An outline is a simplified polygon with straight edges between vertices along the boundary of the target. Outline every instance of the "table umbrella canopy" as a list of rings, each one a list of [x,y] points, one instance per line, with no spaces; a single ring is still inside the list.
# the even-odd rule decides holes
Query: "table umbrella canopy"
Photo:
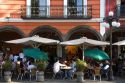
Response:
[[[60,42],[57,40],[51,39],[40,37],[36,35],[35,36],[24,38],[18,39],[7,41],[4,42],[9,43],[13,43],[17,44],[22,43],[32,42],[36,42],[46,44],[58,44]]]
[[[98,46],[103,45],[109,45],[110,43],[102,41],[95,40],[91,39],[88,39],[87,37],[83,37],[81,38],[72,40],[61,42],[59,43],[62,45],[79,45],[83,44],[90,45],[100,45]]]
[[[101,50],[97,49],[86,49],[84,52],[84,56],[89,57],[96,60],[105,60],[110,59],[107,53]]]
[[[29,57],[39,60],[47,61],[48,60],[48,56],[47,53],[46,53],[43,51],[37,48],[25,48],[24,47],[23,52],[26,57]]]
[[[65,45],[83,45],[83,49],[84,49],[84,45],[88,45],[93,46],[93,45],[98,46],[109,45],[110,43],[102,41],[101,41],[90,39],[86,37],[82,37],[82,38],[72,40],[61,42],[58,44]],[[83,60],[84,58],[84,50],[83,52]]]
[[[121,40],[123,41],[120,41],[112,44],[115,45],[119,45],[117,46],[124,45],[125,45],[125,40]]]

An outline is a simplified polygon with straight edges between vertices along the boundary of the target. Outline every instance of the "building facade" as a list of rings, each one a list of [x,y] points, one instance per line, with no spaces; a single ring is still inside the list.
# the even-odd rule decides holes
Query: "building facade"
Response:
[[[112,42],[114,43],[125,39],[125,34],[124,36],[125,32],[125,18],[124,20],[125,16],[125,7],[124,9],[125,5],[125,1],[123,0],[104,0],[106,1],[105,12],[105,16],[107,16],[109,12],[109,11],[113,11],[115,15],[116,16],[117,16],[121,25],[121,26],[117,28],[115,27],[112,28]],[[123,46],[113,46],[113,54],[114,58],[117,58],[121,53],[125,53],[125,47]],[[103,36],[103,40],[105,41],[109,41],[110,39],[109,38],[110,30],[105,28],[105,34]]]
[[[124,32],[125,34],[124,24],[125,20],[124,19],[124,4],[125,4],[124,0],[1,0],[0,3],[0,38],[1,42],[3,41],[21,38],[35,35],[39,35],[39,36],[58,40],[63,41],[79,38],[84,36],[93,39],[98,40],[109,41],[110,39],[109,35],[111,31],[107,28],[103,26],[103,18],[108,15],[109,10],[110,11],[114,11],[116,15],[120,17],[121,26],[118,28],[113,28],[113,43],[124,39]],[[62,51],[62,47],[53,46],[49,45],[48,46],[42,45],[39,47],[42,49],[47,49],[44,51],[49,51],[51,55],[60,56],[61,58],[63,52]],[[17,53],[21,47],[16,45],[15,44],[13,48],[13,45],[4,44],[5,48],[11,47],[9,48],[11,48],[13,52],[11,53]],[[121,49],[125,47],[120,47],[114,46],[114,52],[118,49],[120,54],[122,50]],[[52,49],[54,50],[52,52],[51,48]],[[3,45],[3,43],[0,44]],[[3,48],[2,46],[1,49]]]

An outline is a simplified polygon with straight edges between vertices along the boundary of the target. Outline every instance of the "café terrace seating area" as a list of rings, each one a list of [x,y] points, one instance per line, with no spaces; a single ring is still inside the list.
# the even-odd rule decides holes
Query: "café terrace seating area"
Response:
[[[77,73],[79,69],[76,65],[76,63],[74,64],[76,69],[76,70],[71,73],[71,71],[73,68],[71,65],[72,60],[76,61],[75,62],[79,59],[86,62],[87,66],[83,68],[82,72],[84,73],[83,77],[85,78],[83,79],[97,80],[101,81],[102,80],[108,80],[109,76],[110,68],[110,58],[108,54],[104,51],[98,48],[92,48],[87,50],[87,48],[84,48],[84,46],[81,48],[82,52],[84,52],[83,54],[81,53],[82,58],[80,58],[74,54],[74,55],[76,56],[71,56],[71,58],[69,59],[67,58],[71,55],[67,55],[67,57],[57,57],[57,55],[54,59],[53,63],[51,63],[50,64],[48,55],[43,50],[39,49],[39,46],[42,44],[54,44],[64,46],[62,45],[66,46],[66,50],[68,49],[68,45],[70,49],[71,47],[74,49],[71,49],[73,53],[78,50],[76,50],[78,45],[85,45],[83,44],[98,46],[106,45],[110,45],[108,44],[110,43],[101,41],[85,38],[87,37],[83,37],[78,39],[61,42],[60,41],[46,38],[44,38],[34,35],[36,36],[24,38],[14,40],[6,41],[4,42],[9,43],[23,43],[23,44],[28,42],[33,43],[33,47],[29,49],[30,48],[23,48],[22,47],[23,51],[20,57],[20,53],[15,55],[12,54],[8,56],[2,56],[0,60],[1,61],[0,64],[1,65],[0,70],[1,79],[4,78],[4,72],[7,68],[4,67],[4,63],[5,65],[6,61],[10,61],[11,65],[12,65],[11,70],[12,79],[17,80],[36,80],[39,78],[37,77],[38,71],[38,66],[36,62],[38,60],[45,61],[45,65],[44,74],[45,79],[64,79],[62,80],[68,79],[70,80],[77,79]],[[119,72],[114,74],[119,75],[124,75],[125,71],[124,66],[125,68],[125,64],[124,64],[120,66],[118,70],[114,70],[118,67],[114,68],[113,67],[113,71],[117,71]],[[56,62],[55,58],[60,58],[59,63],[57,64],[61,64],[59,67],[59,71],[55,73],[54,70],[54,66]],[[122,61],[121,64],[124,61],[119,58],[120,60],[117,61]],[[113,43],[116,44],[120,44],[118,43]],[[100,53],[101,54],[96,54],[96,53]],[[38,56],[41,55],[43,56]],[[75,46],[75,50],[74,48]],[[37,43],[34,43],[35,42]],[[40,44],[37,44],[38,43]],[[70,52],[71,54],[71,51]]]

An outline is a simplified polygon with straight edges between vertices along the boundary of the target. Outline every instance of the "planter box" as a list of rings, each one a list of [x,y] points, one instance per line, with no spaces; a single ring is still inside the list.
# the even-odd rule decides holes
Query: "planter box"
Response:
[[[80,83],[84,82],[84,73],[82,71],[78,71],[80,72],[77,72],[77,82],[81,82]]]
[[[36,80],[42,82],[40,81],[44,81],[44,72],[42,71],[38,72],[36,74]]]
[[[11,78],[12,76],[11,71],[5,71],[4,74],[4,80],[7,82],[11,82]]]

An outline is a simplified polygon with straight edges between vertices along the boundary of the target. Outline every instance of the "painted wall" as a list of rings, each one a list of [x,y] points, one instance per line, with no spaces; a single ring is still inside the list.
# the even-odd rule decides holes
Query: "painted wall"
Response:
[[[99,18],[100,16],[100,0],[87,0],[88,5],[92,5],[92,17],[95,18]]]
[[[35,23],[30,22],[26,23],[21,23],[17,22],[19,23],[15,22],[12,23],[8,22],[9,23],[4,22],[2,23],[0,23],[1,26],[8,25],[13,25],[20,28],[25,34],[29,34],[32,30],[39,26],[48,25],[49,25],[56,28],[64,34],[65,34],[71,29],[77,26],[82,25],[88,25],[97,30],[98,32],[99,30],[99,23],[95,23],[81,22],[57,22],[59,23],[53,22],[41,22],[43,23],[39,22]]]
[[[98,31],[99,31],[100,27],[100,24],[97,22],[74,22],[76,23],[72,22],[19,22],[21,23],[17,22],[2,22],[1,21],[0,26],[9,25],[11,25],[16,26],[20,28],[27,34],[28,34],[34,29],[39,26],[48,25],[49,25],[56,28],[62,32],[64,34],[65,34],[71,29],[77,26],[82,25],[86,25],[90,26]],[[9,16],[11,18],[20,18],[20,13],[21,5],[25,6],[26,4],[26,0],[0,0],[0,18],[5,18]],[[92,5],[92,17],[95,18],[99,18],[100,16],[100,0],[87,0],[88,5]],[[50,3],[51,5],[50,6],[54,5],[58,5],[63,6],[64,3],[63,0],[51,0]],[[51,9],[50,12],[50,14],[54,15],[52,14],[54,14],[53,11],[55,10]],[[64,15],[62,14],[63,10],[64,9],[60,10],[60,14]],[[11,17],[10,13],[14,13],[13,14]]]
[[[109,11],[114,11],[114,9],[116,5],[116,0],[106,0],[106,15],[108,15]]]
[[[0,18],[5,18],[9,16],[10,18],[10,13],[16,14],[15,15],[14,14],[15,18],[19,18],[20,17],[20,13],[21,5],[25,5],[26,4],[26,0],[0,0]]]
[[[50,15],[52,16],[56,16],[54,15],[59,16],[63,16],[63,0],[50,0]],[[57,7],[58,7],[58,10],[57,9],[57,8],[55,10],[54,6]],[[56,12],[57,10],[58,12]]]

